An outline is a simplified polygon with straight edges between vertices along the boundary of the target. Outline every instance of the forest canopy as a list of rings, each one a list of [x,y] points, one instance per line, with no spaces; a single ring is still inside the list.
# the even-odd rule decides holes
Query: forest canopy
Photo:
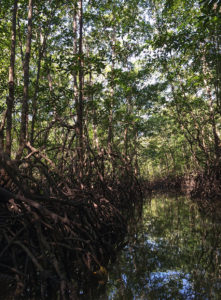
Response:
[[[29,157],[31,152],[38,151],[64,173],[66,163],[73,159],[75,150],[82,164],[89,146],[95,154],[103,151],[120,153],[138,167],[138,162],[143,175],[153,179],[159,176],[167,176],[172,173],[181,174],[192,172],[201,172],[219,164],[220,148],[220,1],[143,1],[139,0],[119,1],[52,1],[1,1],[0,24],[1,63],[0,74],[1,87],[0,104],[1,116],[0,139],[1,149],[14,159]]]

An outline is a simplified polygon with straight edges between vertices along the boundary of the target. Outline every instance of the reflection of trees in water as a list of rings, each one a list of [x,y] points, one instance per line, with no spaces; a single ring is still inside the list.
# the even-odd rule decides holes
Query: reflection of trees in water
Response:
[[[136,268],[136,263],[133,259],[134,256],[132,252],[130,257],[130,248],[133,249],[135,245],[139,243],[139,234],[143,216],[143,202],[141,198],[140,201],[134,202],[132,209],[128,205],[128,210],[125,206],[124,211],[124,216],[127,221],[128,232],[130,233],[130,242],[128,243],[125,242],[125,245],[128,244],[127,249],[128,254],[130,258],[130,264],[126,267],[127,261],[126,259],[123,264],[121,264],[120,268],[115,268],[116,283],[112,282],[112,288],[117,287],[118,291],[118,295],[119,299],[123,299],[128,300],[133,298],[131,293],[127,288],[127,284],[125,284],[125,275],[122,271],[121,266],[125,265],[127,270],[126,273],[130,270],[128,269],[131,264],[131,271]],[[102,299],[103,300],[113,299],[110,296],[109,285],[105,281],[100,283],[96,280],[91,280],[87,286],[84,285],[78,294],[79,299],[94,300]],[[117,262],[113,262],[113,265],[119,263]]]
[[[220,252],[221,248],[220,237],[221,239],[220,232],[220,225],[216,223],[211,224],[207,223],[204,219],[201,219],[201,234],[202,238],[201,240],[200,249],[195,251],[196,261],[196,266],[198,267],[193,269],[193,280],[195,289],[205,295],[210,297],[210,299],[216,298],[216,295],[221,295],[221,279],[220,274],[221,270],[220,266],[221,262]]]
[[[212,219],[202,215],[194,204],[182,197],[178,197],[168,198],[161,196],[152,199],[151,205],[146,205],[144,210],[143,223],[136,224],[136,234],[133,227],[129,245],[123,254],[119,262],[114,268],[113,272],[117,276],[112,279],[108,285],[109,293],[114,293],[113,299],[147,299],[187,299],[191,297],[202,299],[202,297],[212,299],[218,299],[221,292],[221,272],[220,268],[221,262],[221,241],[220,236],[221,226]]]

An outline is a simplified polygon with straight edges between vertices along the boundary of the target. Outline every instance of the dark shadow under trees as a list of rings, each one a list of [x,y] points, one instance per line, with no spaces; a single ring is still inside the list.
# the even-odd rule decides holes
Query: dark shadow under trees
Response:
[[[80,182],[76,175],[78,171],[73,161],[66,165],[65,171],[61,174],[59,170],[46,156],[35,149],[28,143],[25,147],[30,150],[25,159],[17,161],[9,158],[6,153],[0,152],[1,178],[1,185],[6,188],[0,188],[0,200],[1,211],[0,216],[1,240],[0,263],[0,273],[4,275],[15,284],[14,292],[16,296],[23,295],[29,296],[37,293],[43,300],[47,295],[51,298],[53,292],[59,290],[62,299],[76,299],[78,292],[77,283],[81,282],[82,286],[87,280],[91,280],[98,285],[98,280],[95,275],[97,270],[114,260],[118,250],[122,248],[126,231],[126,219],[123,215],[129,209],[134,206],[135,202],[142,199],[142,195],[139,183],[135,177],[132,165],[119,154],[104,154],[96,155],[88,149],[88,155],[84,165],[84,174]]]

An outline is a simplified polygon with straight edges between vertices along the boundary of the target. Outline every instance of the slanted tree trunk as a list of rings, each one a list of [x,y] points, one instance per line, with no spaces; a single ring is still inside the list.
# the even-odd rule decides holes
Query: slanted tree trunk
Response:
[[[31,51],[32,31],[32,25],[33,5],[34,0],[29,0],[28,15],[28,28],[26,44],[26,51],[24,61],[24,83],[23,96],[22,107],[21,120],[20,135],[20,139],[18,157],[22,156],[21,155],[27,139],[28,127],[28,98],[29,92],[28,94],[29,80],[29,71],[30,57]]]
[[[12,19],[12,23],[11,44],[11,53],[10,57],[9,76],[9,80],[8,84],[9,88],[9,96],[8,96],[6,101],[7,105],[7,111],[6,118],[7,122],[6,129],[6,151],[9,156],[11,155],[11,143],[12,137],[11,139],[12,121],[12,114],[14,103],[14,95],[15,85],[14,81],[15,69],[15,64],[16,44],[16,21],[18,4],[18,0],[14,0],[13,14]]]

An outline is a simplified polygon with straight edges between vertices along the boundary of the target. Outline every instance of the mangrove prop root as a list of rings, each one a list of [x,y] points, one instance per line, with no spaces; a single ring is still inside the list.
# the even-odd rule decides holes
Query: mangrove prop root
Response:
[[[122,212],[122,207],[128,207],[141,196],[140,188],[129,167],[125,167],[124,172],[113,179],[109,173],[101,178],[100,174],[105,172],[99,169],[98,175],[84,181],[84,186],[90,186],[83,189],[69,179],[71,175],[61,178],[61,174],[55,169],[51,171],[47,163],[51,166],[50,160],[42,161],[43,155],[35,157],[39,151],[32,150],[32,155],[27,156],[30,161],[25,163],[25,169],[17,163],[9,160],[0,152],[0,165],[3,171],[0,180],[9,179],[11,186],[6,188],[0,187],[0,274],[4,274],[10,278],[14,278],[16,287],[16,294],[23,293],[29,288],[29,293],[38,282],[38,289],[42,299],[47,293],[48,287],[56,285],[60,293],[62,299],[71,299],[70,290],[73,296],[76,292],[71,288],[73,280],[83,283],[98,270],[101,266],[105,266],[116,257],[116,251],[122,247],[126,231],[126,224]],[[35,158],[35,168],[42,171],[43,176],[35,175],[32,158]],[[39,192],[39,185],[44,193]],[[95,165],[100,165],[98,160]]]

